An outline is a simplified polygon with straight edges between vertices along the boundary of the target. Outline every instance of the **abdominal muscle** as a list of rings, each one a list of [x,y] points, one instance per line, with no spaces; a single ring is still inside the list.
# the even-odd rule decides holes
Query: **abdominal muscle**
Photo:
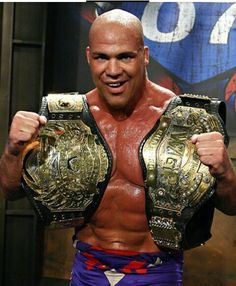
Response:
[[[159,108],[155,108],[148,104],[148,99],[145,99],[139,109],[137,108],[127,119],[119,120],[98,106],[100,105],[99,97],[93,93],[88,99],[91,111],[105,140],[109,147],[112,154],[112,173],[107,187],[97,210],[88,223],[81,229],[77,235],[78,240],[107,249],[122,250],[144,252],[156,252],[160,250],[153,240],[148,223],[146,213],[146,204],[143,175],[139,158],[139,148],[144,138],[157,121],[163,111],[163,107]],[[163,97],[169,100],[170,95]],[[163,102],[159,105],[164,106]]]
[[[147,221],[145,206],[145,198],[144,189],[134,185],[115,175],[111,180],[106,190],[98,209],[90,221],[78,234],[78,239],[87,243],[107,249],[123,250],[145,252],[154,252],[158,251],[158,247],[154,242],[151,236]]]
[[[120,122],[118,128],[114,122],[111,127],[112,132],[108,130],[103,133],[112,153],[113,157],[112,163],[113,167],[112,174],[99,206],[97,210],[89,222],[78,234],[78,239],[84,242],[104,248],[109,249],[114,249],[145,252],[155,252],[159,250],[152,238],[148,224],[146,214],[144,182],[138,154],[139,146],[146,133],[144,126],[140,128],[129,122]],[[109,129],[109,123],[105,121],[104,126]]]

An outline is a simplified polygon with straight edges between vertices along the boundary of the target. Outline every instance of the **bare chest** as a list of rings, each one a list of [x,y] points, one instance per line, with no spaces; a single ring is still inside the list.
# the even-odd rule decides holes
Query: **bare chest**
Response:
[[[130,119],[127,119],[123,121],[117,121],[110,119],[103,118],[98,125],[112,153],[112,157],[113,159],[112,164],[113,168],[112,175],[116,174],[129,182],[139,186],[143,187],[143,178],[139,154],[140,150],[140,146],[145,137],[154,125],[156,121],[156,117],[150,117],[145,120],[139,119],[134,120]]]

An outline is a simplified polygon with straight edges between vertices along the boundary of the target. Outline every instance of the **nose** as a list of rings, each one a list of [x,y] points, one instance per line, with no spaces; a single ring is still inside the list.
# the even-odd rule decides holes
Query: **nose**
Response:
[[[122,70],[118,60],[116,59],[110,59],[108,62],[107,66],[106,71],[107,76],[115,77],[119,76],[122,72]]]

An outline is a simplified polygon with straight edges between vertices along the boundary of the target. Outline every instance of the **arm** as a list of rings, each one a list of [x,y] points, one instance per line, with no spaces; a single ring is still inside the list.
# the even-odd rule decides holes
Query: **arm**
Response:
[[[216,132],[212,132],[193,136],[192,141],[196,146],[197,152],[200,158],[201,162],[209,167],[209,170],[212,176],[216,177],[216,207],[220,210],[226,214],[232,215],[236,215],[236,175],[232,164],[227,152],[226,148],[224,144],[224,138],[220,133]]]
[[[22,170],[22,155],[25,147],[29,143],[37,136],[40,126],[46,124],[46,118],[35,113],[31,112],[21,111],[17,112],[12,121],[11,127],[9,133],[8,140],[0,160],[0,186],[6,199],[15,199],[22,196],[23,194],[20,187],[21,182]]]

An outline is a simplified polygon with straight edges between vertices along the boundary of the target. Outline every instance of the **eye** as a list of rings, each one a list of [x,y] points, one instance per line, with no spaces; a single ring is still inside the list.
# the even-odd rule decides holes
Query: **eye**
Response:
[[[124,56],[126,57],[122,57],[122,61],[127,62],[129,62],[132,58],[129,56]]]
[[[93,59],[100,61],[105,61],[109,58],[105,55],[103,54],[97,54],[93,56]]]
[[[120,55],[119,55],[118,59],[124,62],[128,62],[132,60],[131,59],[134,57],[128,54],[122,54]]]
[[[121,61],[126,63],[127,62],[133,61],[131,60],[134,59],[136,55],[132,53],[128,52],[130,53],[123,53],[118,56],[118,59]]]

